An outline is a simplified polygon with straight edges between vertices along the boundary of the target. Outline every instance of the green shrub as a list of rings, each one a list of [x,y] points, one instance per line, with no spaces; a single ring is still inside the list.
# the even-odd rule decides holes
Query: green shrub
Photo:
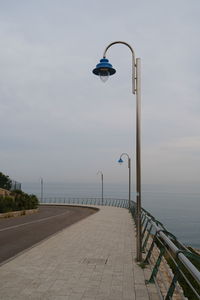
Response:
[[[0,196],[0,213],[3,213],[13,211],[25,210],[32,209],[36,209],[38,206],[39,202],[36,196],[34,195],[29,195],[25,193],[20,190],[15,190],[8,196],[2,197],[4,196]]]
[[[15,203],[13,198],[9,196],[4,196],[6,197],[1,196],[0,199],[0,212],[2,213],[6,212],[10,212],[10,211],[14,210],[15,206]]]
[[[10,180],[9,176],[6,175],[1,172],[0,173],[0,188],[6,189],[9,190],[11,189],[12,183],[11,178]]]

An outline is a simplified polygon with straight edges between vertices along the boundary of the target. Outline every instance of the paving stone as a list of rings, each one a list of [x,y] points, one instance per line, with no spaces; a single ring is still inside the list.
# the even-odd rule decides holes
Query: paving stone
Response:
[[[110,207],[100,207],[100,211],[76,223],[25,252],[19,256],[4,265],[0,269],[0,280],[1,284],[0,299],[7,300],[22,300],[26,299],[39,300],[69,300],[145,300],[154,299],[151,295],[156,295],[154,290],[145,285],[145,280],[144,271],[135,263],[136,251],[135,228],[128,210],[120,208]]]

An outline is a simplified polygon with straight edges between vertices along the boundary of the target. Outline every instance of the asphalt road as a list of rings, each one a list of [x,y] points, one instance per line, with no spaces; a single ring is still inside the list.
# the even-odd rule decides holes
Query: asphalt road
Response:
[[[11,258],[20,252],[30,247],[46,238],[55,233],[80,220],[96,212],[94,209],[77,207],[61,206],[39,206],[39,212],[30,215],[10,218],[4,219],[0,219],[0,264]]]

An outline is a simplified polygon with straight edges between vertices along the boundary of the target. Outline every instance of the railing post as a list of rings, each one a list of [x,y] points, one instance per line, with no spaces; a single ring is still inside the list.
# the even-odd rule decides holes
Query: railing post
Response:
[[[153,225],[151,224],[150,228],[148,229],[148,233],[142,246],[142,251],[144,252],[149,239]]]
[[[155,234],[154,237],[152,241],[151,245],[148,252],[144,261],[144,264],[149,264],[149,260],[151,256],[155,242],[156,238],[157,238]]]
[[[163,246],[160,250],[160,253],[158,257],[155,265],[152,272],[150,279],[147,281],[150,283],[154,283],[155,281],[155,279],[154,279],[156,276],[158,272],[159,267],[162,260],[162,258],[165,252],[165,248]]]
[[[149,221],[149,219],[147,219],[146,223],[143,230],[141,236],[142,241],[145,234]]]
[[[179,276],[179,268],[178,265],[175,273],[173,277],[173,279],[168,290],[167,294],[165,298],[165,300],[171,300],[176,287],[176,284],[178,280]]]

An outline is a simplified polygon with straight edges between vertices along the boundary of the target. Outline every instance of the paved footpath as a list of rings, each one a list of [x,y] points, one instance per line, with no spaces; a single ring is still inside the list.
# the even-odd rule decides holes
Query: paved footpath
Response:
[[[70,226],[13,259],[0,267],[0,299],[5,300],[11,299],[20,300],[38,299],[43,300],[142,300],[150,299],[155,300],[159,299],[154,285],[145,285],[145,276],[149,276],[148,270],[141,269],[135,262],[136,250],[135,230],[131,216],[127,210],[122,208],[108,207],[101,207],[98,212]]]

